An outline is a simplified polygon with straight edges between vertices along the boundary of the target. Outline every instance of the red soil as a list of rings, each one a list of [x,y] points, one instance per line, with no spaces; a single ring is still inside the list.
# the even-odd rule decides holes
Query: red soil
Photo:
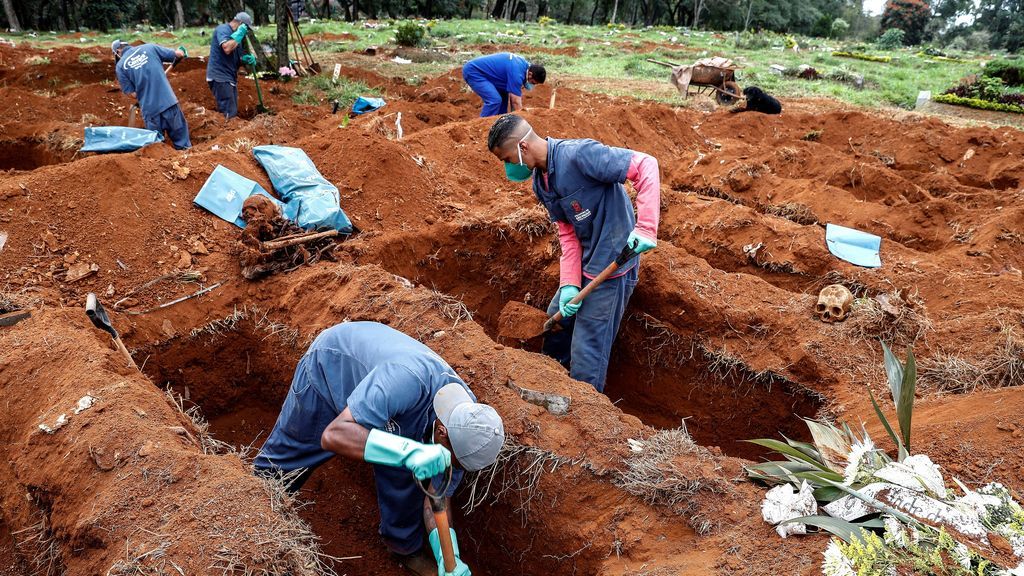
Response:
[[[484,147],[490,120],[477,118],[479,101],[463,89],[457,70],[416,86],[349,67],[342,72],[384,90],[387,108],[342,124],[326,109],[290,105],[288,84],[266,83],[265,96],[278,114],[226,123],[216,117],[200,62],[189,62],[171,74],[197,146],[185,154],[160,144],[129,154],[83,157],[74,153],[84,125],[124,123],[127,104],[110,83],[110,61],[81,66],[76,49],[54,50],[49,65],[25,66],[32,50],[0,48],[0,112],[9,120],[0,131],[0,185],[0,230],[10,235],[0,254],[3,295],[34,309],[38,318],[0,331],[0,387],[13,408],[0,428],[10,472],[3,472],[0,559],[14,567],[17,533],[48,513],[64,564],[71,574],[101,573],[124,554],[124,531],[134,524],[160,534],[164,526],[132,509],[139,477],[112,479],[87,458],[88,445],[131,455],[145,439],[171,443],[167,467],[200,470],[162,489],[160,505],[177,506],[169,560],[210,562],[210,550],[193,547],[202,532],[181,523],[200,495],[238,489],[202,513],[243,506],[253,518],[268,518],[267,503],[236,458],[203,455],[166,432],[181,421],[140,374],[117,370],[103,334],[85,327],[79,307],[90,290],[111,304],[131,292],[135,311],[194,292],[200,285],[165,280],[135,294],[134,289],[162,274],[190,268],[223,285],[206,295],[151,314],[112,316],[150,381],[183,393],[211,419],[215,436],[234,444],[260,443],[272,425],[297,358],[317,332],[346,318],[385,321],[423,340],[449,361],[504,418],[513,442],[529,448],[500,471],[480,508],[456,520],[465,554],[478,573],[630,573],[816,573],[824,537],[780,540],[759,518],[760,488],[740,480],[742,459],[764,455],[741,440],[764,436],[806,436],[800,417],[831,416],[855,422],[874,420],[864,387],[886,394],[877,335],[901,347],[913,340],[923,378],[915,446],[968,484],[996,479],[1023,490],[1022,458],[1014,447],[1022,405],[1020,373],[999,373],[997,360],[1020,354],[1023,201],[1024,137],[1015,129],[957,129],[925,116],[894,118],[838,108],[773,116],[696,111],[558,89],[558,109],[546,109],[551,87],[541,86],[526,96],[527,116],[541,135],[593,138],[647,152],[660,159],[663,187],[659,246],[645,261],[612,361],[606,397],[569,378],[554,361],[495,342],[501,308],[511,299],[543,308],[557,284],[557,243],[528,186],[510,183]],[[343,264],[324,263],[250,284],[241,278],[234,251],[239,230],[192,205],[191,200],[218,163],[270,187],[246,143],[300,145],[342,193],[342,206],[364,232],[343,244]],[[363,557],[337,565],[340,573],[400,573],[378,544],[371,474],[366,467],[336,459],[317,472],[304,493],[316,502],[302,511],[334,555]],[[698,484],[697,492],[675,504],[622,489],[630,443],[683,421],[700,445],[661,465]],[[866,299],[888,294],[896,314],[860,312],[842,324],[821,324],[812,315],[818,289],[838,281]],[[882,235],[882,269],[860,269],[830,256],[823,243],[826,221]],[[117,390],[92,414],[50,437],[36,430],[40,417],[78,400],[84,390]],[[522,400],[507,383],[572,397],[571,413],[560,418]],[[971,393],[952,395],[951,356],[980,368]],[[96,263],[100,271],[75,283],[65,273],[77,262]],[[255,111],[255,90],[242,78],[242,105],[250,117]],[[210,323],[244,309],[248,318],[233,326]],[[95,514],[106,514],[111,534],[90,527]],[[138,423],[130,406],[141,402],[152,421]],[[405,139],[393,140],[395,113],[401,112]],[[48,498],[23,498],[42,485]]]

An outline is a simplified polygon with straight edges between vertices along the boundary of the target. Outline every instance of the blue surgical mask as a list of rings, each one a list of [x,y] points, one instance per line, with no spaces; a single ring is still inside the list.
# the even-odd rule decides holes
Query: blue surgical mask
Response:
[[[530,90],[532,90],[534,86],[535,85],[531,83],[527,81],[527,82],[524,83],[524,88],[529,91]]]
[[[518,141],[517,145],[518,163],[505,162],[505,169],[507,178],[512,181],[517,182],[527,181],[531,176],[533,171],[523,162],[520,145],[532,132],[532,127],[523,138]]]

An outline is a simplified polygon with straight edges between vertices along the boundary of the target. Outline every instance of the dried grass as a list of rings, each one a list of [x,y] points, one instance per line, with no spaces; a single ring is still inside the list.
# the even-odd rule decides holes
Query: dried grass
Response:
[[[999,329],[1003,339],[992,353],[978,360],[969,360],[959,355],[940,351],[918,362],[918,382],[921,389],[943,393],[969,393],[978,389],[1007,387],[1024,385],[1024,344],[1013,326],[1003,321]]]
[[[819,223],[818,218],[808,206],[798,203],[786,203],[779,205],[769,205],[764,208],[764,214],[781,217],[801,225],[815,225]]]
[[[544,210],[538,207],[533,207],[529,208],[520,208],[500,219],[500,223],[509,228],[527,236],[531,240],[543,237],[549,234],[552,228],[552,224]]]
[[[891,346],[905,346],[913,343],[924,336],[931,329],[932,324],[926,313],[923,301],[915,295],[903,296],[898,289],[893,292],[871,298],[856,298],[853,303],[848,318],[839,325],[846,336],[856,340],[884,341]],[[880,298],[887,300],[884,305]]]
[[[31,576],[62,576],[66,573],[62,560],[60,548],[53,534],[48,521],[48,516],[39,510],[39,521],[21,530],[11,533],[18,554],[27,559],[32,569]]]
[[[232,313],[223,318],[214,320],[207,324],[193,329],[190,333],[190,338],[207,337],[210,341],[225,337],[226,332],[234,332],[240,330],[245,322],[251,321],[253,333],[263,333],[263,340],[274,336],[285,346],[293,348],[297,347],[300,334],[299,330],[280,322],[275,321],[269,317],[269,313],[256,306],[244,305],[240,308],[234,308]]]
[[[704,535],[709,533],[714,526],[710,520],[698,512],[699,508],[693,497],[700,491],[719,492],[724,488],[714,481],[709,482],[706,478],[696,477],[681,467],[681,460],[695,461],[709,458],[691,438],[684,425],[679,428],[660,431],[644,441],[631,441],[632,454],[625,462],[626,469],[615,478],[615,484],[630,494],[640,498],[650,505],[666,506],[678,514],[687,518],[690,526],[699,534]]]
[[[538,496],[538,484],[543,473],[553,473],[561,466],[576,466],[584,463],[584,459],[570,459],[540,448],[520,444],[512,438],[508,436],[494,464],[475,474],[467,483],[469,494],[464,510],[468,514],[490,501],[495,501],[516,498],[517,502],[515,511],[521,515],[522,525],[526,526],[531,505]]]
[[[17,291],[12,291],[9,284],[0,290],[0,314],[37,307],[42,303],[42,298],[28,294],[27,289],[23,288]]]

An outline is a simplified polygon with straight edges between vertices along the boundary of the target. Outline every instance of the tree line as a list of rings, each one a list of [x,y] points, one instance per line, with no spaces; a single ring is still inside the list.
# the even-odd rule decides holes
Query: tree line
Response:
[[[1016,53],[1024,44],[1024,0],[892,0],[888,1],[882,18],[870,18],[863,15],[863,0],[16,0],[2,0],[4,8],[0,21],[6,28],[40,30],[114,29],[144,22],[155,26],[179,28],[186,25],[208,25],[223,21],[241,9],[249,10],[258,24],[270,21],[283,4],[306,16],[349,20],[389,18],[491,18],[522,22],[548,18],[567,24],[650,26],[674,26],[723,31],[767,31],[816,36],[870,39],[890,28],[903,29],[905,42],[975,50],[1004,49]]]

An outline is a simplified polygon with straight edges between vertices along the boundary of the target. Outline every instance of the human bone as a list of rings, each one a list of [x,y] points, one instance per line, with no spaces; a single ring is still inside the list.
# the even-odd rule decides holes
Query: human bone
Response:
[[[851,305],[853,301],[853,295],[845,286],[838,284],[833,284],[822,289],[819,295],[815,310],[821,321],[830,323],[833,322],[840,322],[846,319]]]

